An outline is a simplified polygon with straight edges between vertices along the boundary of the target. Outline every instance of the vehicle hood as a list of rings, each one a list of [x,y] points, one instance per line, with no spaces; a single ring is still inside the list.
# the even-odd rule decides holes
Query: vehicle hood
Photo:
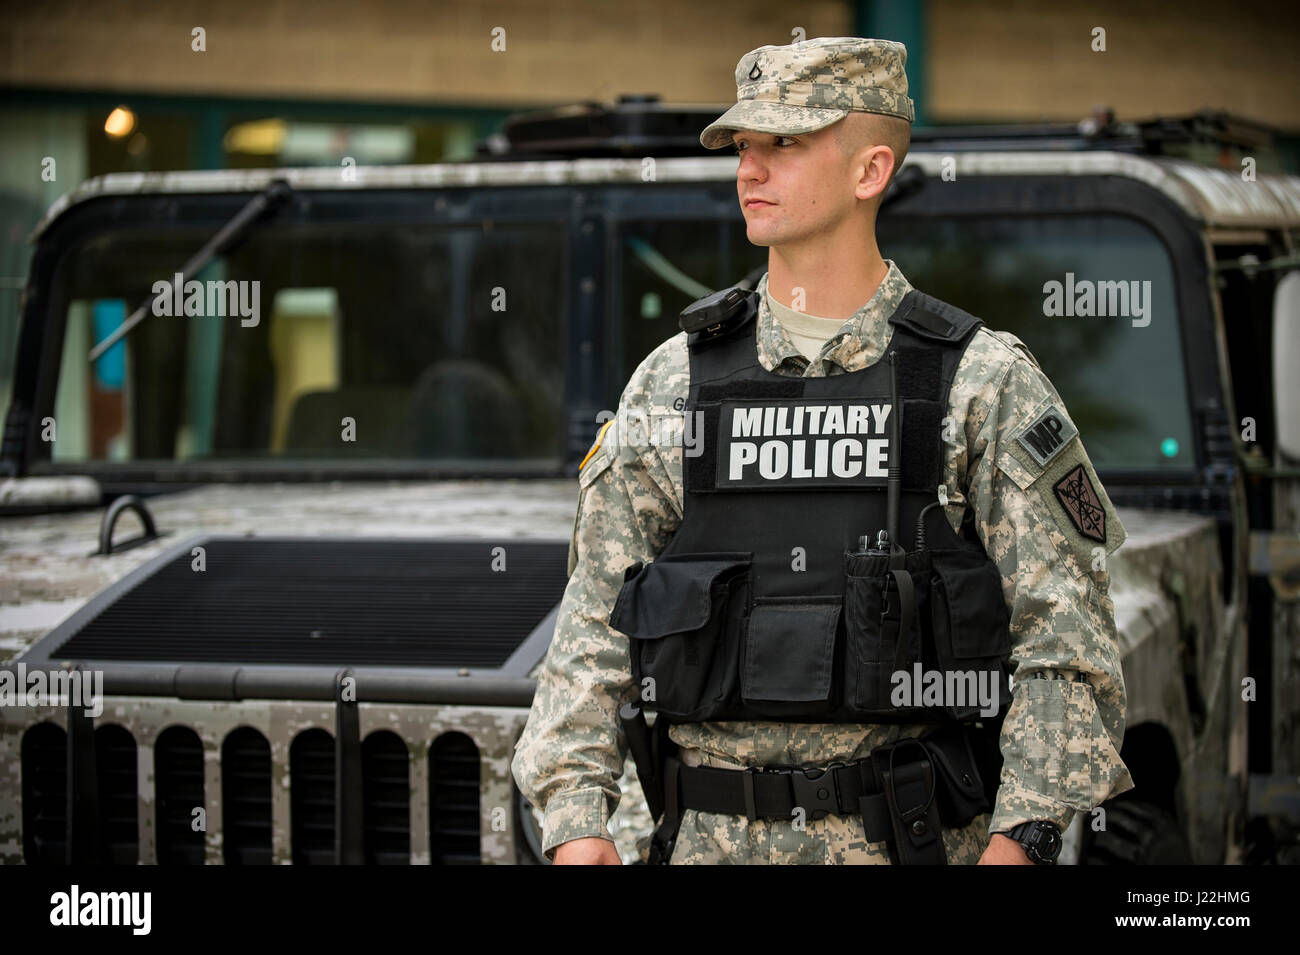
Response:
[[[1176,625],[1178,593],[1180,589],[1206,623],[1222,612],[1221,580],[1222,570],[1217,529],[1212,518],[1184,512],[1116,508],[1128,535],[1124,544],[1109,559],[1110,595],[1114,604],[1121,654],[1126,657],[1161,628]],[[1203,632],[1216,632],[1212,626]]]
[[[191,536],[203,533],[266,536],[481,538],[493,540],[571,538],[578,490],[575,480],[530,480],[406,482],[335,482],[316,484],[219,484],[145,499],[161,538],[106,557],[94,556],[104,508],[0,519],[0,662],[13,658],[81,607],[86,601],[139,566]],[[114,539],[119,543],[142,533],[137,516],[127,512],[119,521]]]

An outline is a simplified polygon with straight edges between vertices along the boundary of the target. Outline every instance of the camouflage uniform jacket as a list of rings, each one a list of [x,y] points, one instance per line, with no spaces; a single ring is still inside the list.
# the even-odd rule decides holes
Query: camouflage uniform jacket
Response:
[[[982,326],[970,341],[955,373],[945,434],[946,517],[957,530],[966,506],[973,508],[977,533],[1000,570],[1010,615],[1015,687],[1000,739],[1004,763],[994,811],[942,834],[950,863],[975,863],[987,844],[989,834],[1035,818],[1066,826],[1074,816],[1133,786],[1117,751],[1124,732],[1126,700],[1105,559],[1127,536],[1077,435],[1042,467],[1017,437],[1049,408],[1067,409],[1028,349],[1017,337]],[[662,343],[640,364],[623,391],[617,416],[601,431],[579,474],[579,505],[569,556],[570,576],[548,655],[539,668],[536,697],[511,767],[524,795],[544,810],[543,850],[580,837],[611,838],[606,825],[618,801],[627,745],[616,715],[620,704],[638,699],[630,670],[628,638],[607,624],[627,566],[656,558],[679,526],[683,511],[681,420],[690,379],[685,332]],[[672,862],[888,863],[885,845],[866,842],[860,816],[830,815],[815,821],[757,820],[685,810]],[[686,764],[738,767],[861,759],[881,743],[922,732],[925,726],[706,722],[671,727]],[[777,374],[810,377],[856,371],[882,359],[892,328],[887,321],[911,287],[892,260],[874,295],[809,362],[771,315],[763,277],[756,333],[759,362]],[[1082,535],[1052,489],[1062,476],[1082,464],[1105,514],[1104,546]],[[654,423],[676,415],[678,442],[654,441]],[[639,416],[647,428],[626,427]]]

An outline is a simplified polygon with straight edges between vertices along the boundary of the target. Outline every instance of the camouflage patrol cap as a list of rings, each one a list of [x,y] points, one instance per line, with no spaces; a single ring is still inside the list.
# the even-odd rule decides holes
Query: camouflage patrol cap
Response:
[[[786,45],[769,45],[752,50],[740,59],[735,72],[738,102],[704,130],[699,139],[706,148],[715,149],[731,145],[731,131],[743,129],[780,135],[795,135],[813,132],[845,118],[850,111],[872,112],[914,121],[914,104],[907,94],[906,49],[901,42],[853,37],[813,38]]]

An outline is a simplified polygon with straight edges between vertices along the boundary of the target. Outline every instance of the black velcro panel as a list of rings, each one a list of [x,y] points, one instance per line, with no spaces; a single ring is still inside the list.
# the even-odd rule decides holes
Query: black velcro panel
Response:
[[[930,491],[935,489],[939,482],[941,435],[943,408],[939,402],[928,400],[906,400],[904,404],[902,454],[902,485],[905,489]]]
[[[703,425],[696,433],[696,440],[702,444],[702,453],[693,457],[684,453],[685,491],[689,493],[710,492],[716,490],[716,467],[717,445],[715,438],[719,429],[721,404],[715,400],[707,403],[701,402],[694,409],[703,414]],[[701,386],[701,392],[711,386]]]
[[[911,311],[907,317],[910,321],[939,336],[946,338],[951,337],[954,331],[953,323],[938,315],[918,308]]]
[[[937,401],[940,396],[942,380],[943,352],[938,348],[898,347],[896,367],[899,392],[902,397]]]
[[[782,377],[769,380],[736,380],[725,386],[717,384],[701,384],[698,394],[700,401],[718,401],[727,399],[803,397],[806,381],[801,378],[786,378]]]

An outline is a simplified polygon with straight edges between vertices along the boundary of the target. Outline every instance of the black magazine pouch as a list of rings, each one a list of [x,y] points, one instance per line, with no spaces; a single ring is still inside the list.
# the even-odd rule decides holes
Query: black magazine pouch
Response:
[[[988,719],[994,714],[980,711],[995,705],[1000,712],[1010,703],[1004,663],[1010,655],[1009,613],[1003,595],[1001,574],[980,548],[964,548],[950,551],[936,551],[933,556],[934,573],[932,578],[931,617],[939,665],[946,671],[955,671],[963,676],[965,685],[974,691],[975,699],[949,709],[949,715],[957,719],[970,719],[979,714]]]
[[[631,671],[644,707],[681,719],[692,720],[735,697],[739,666],[739,640],[748,594],[748,576],[751,554],[672,555],[629,570],[610,616],[610,625],[628,636]]]

